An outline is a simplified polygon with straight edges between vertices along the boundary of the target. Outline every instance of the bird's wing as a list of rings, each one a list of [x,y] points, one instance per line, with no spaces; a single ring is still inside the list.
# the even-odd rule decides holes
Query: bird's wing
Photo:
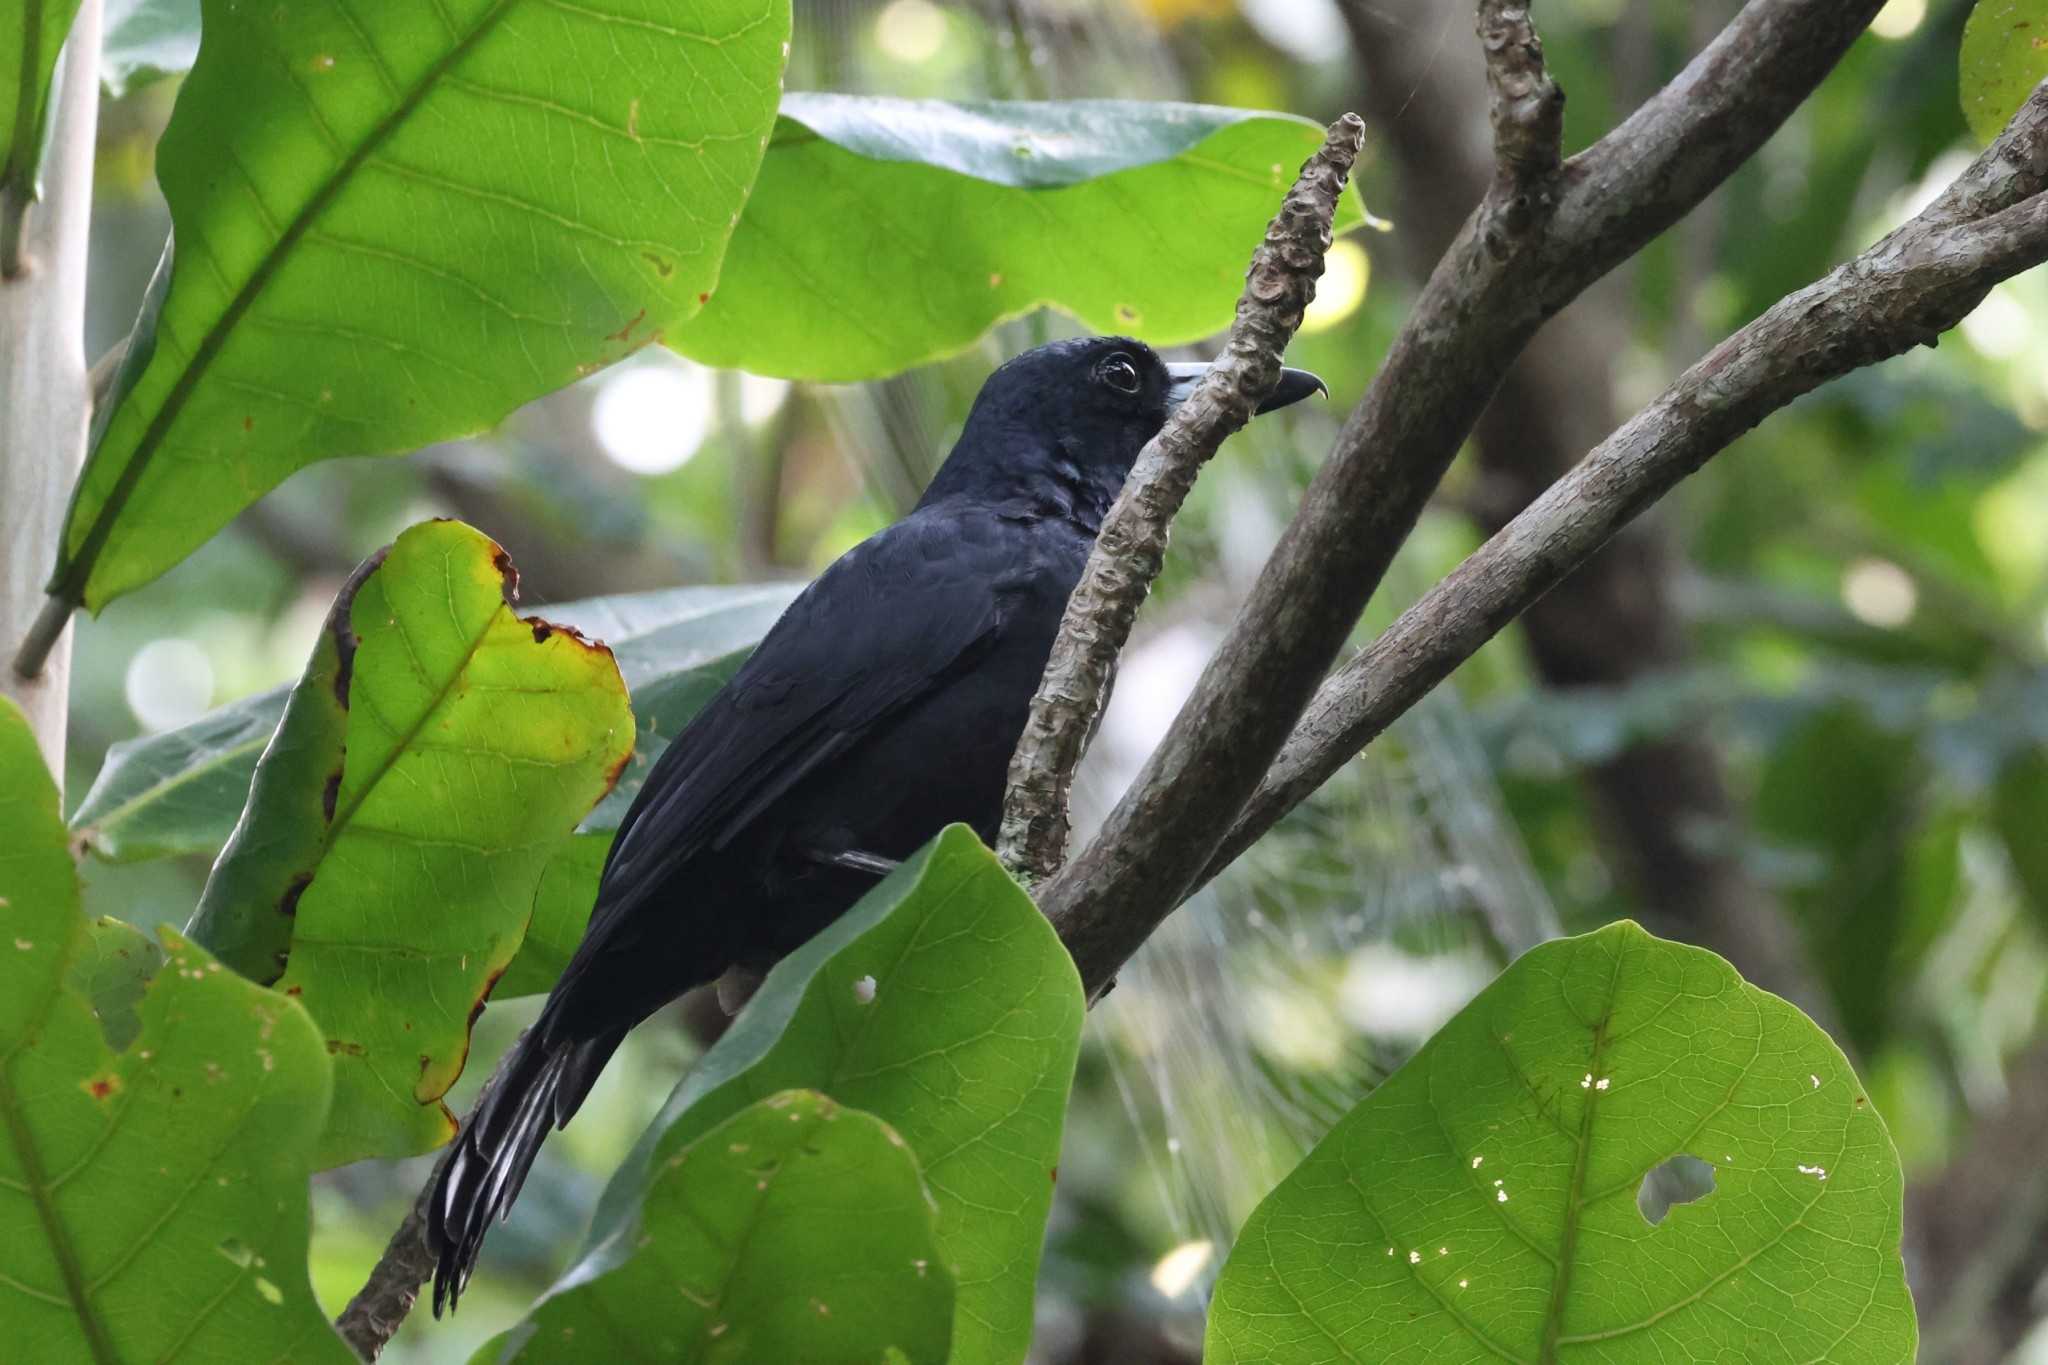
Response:
[[[621,824],[605,869],[585,944],[594,948],[629,910],[657,893],[684,862],[702,850],[724,846],[809,773],[850,747],[882,720],[972,664],[1001,627],[1005,570],[1000,545],[986,535],[965,534],[954,520],[918,514],[870,539],[840,559],[795,600],[741,669],[661,755]]]

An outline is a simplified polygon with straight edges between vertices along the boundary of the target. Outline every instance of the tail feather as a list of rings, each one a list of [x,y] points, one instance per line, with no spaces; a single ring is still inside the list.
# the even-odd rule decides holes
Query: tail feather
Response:
[[[439,1174],[427,1211],[427,1242],[435,1257],[433,1308],[436,1317],[455,1306],[468,1282],[489,1227],[506,1218],[549,1131],[568,1123],[624,1035],[624,1030],[597,1040],[566,1042],[551,1037],[543,1022],[522,1037],[485,1100],[462,1131]]]

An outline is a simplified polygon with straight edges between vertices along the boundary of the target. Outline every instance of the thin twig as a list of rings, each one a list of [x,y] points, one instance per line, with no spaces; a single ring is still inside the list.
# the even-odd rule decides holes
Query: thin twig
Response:
[[[1005,864],[1027,882],[1050,876],[1065,854],[1072,779],[1101,713],[1110,679],[1139,609],[1162,565],[1171,525],[1202,467],[1228,436],[1243,427],[1279,380],[1282,354],[1299,326],[1323,270],[1337,207],[1360,149],[1364,125],[1356,114],[1346,114],[1329,127],[1323,146],[1307,160],[1252,258],[1224,351],[1190,398],[1171,411],[1162,430],[1145,445],[1105,522],[1073,594],[1012,761],[998,848]]]
[[[1544,320],[1678,219],[1753,154],[1837,61],[1881,6],[1881,0],[1754,0],[1683,72],[1626,121],[1539,186],[1546,160],[1531,149],[1556,126],[1555,104],[1532,74],[1541,46],[1514,40],[1489,49],[1489,82],[1510,127],[1505,169],[1436,269],[1221,646],[1160,747],[1090,845],[1039,890],[1038,900],[1074,953],[1090,993],[1099,993],[1117,969],[1196,883],[1343,646],[1402,543],[1506,371]],[[1528,21],[1522,6],[1479,0],[1479,31],[1522,33]]]
[[[1818,282],[1786,297],[1708,354],[1406,612],[1385,633],[1327,680],[1202,876],[1212,877],[1523,610],[1600,548],[1613,533],[1766,416],[1833,378],[1935,340],[1975,307],[1994,284],[2048,259],[2048,82],[2043,83],[1993,146],[1923,213]]]

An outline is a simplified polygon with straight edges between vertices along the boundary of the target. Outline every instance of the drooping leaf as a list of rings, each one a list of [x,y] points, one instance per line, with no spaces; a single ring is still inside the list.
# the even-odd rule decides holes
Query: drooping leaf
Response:
[[[1531,950],[1492,984],[1327,1136],[1250,1218],[1224,1268],[1209,1312],[1206,1361],[1294,1365],[1338,1360],[1544,1363],[1697,1360],[1911,1362],[1917,1334],[1900,1255],[1902,1179],[1890,1138],[1841,1052],[1794,1007],[1749,985],[1712,953],[1655,939],[1626,922]],[[1711,1166],[1713,1191],[1650,1222],[1637,1203],[1645,1180],[1679,1154]]]
[[[754,1102],[790,1088],[814,1089],[883,1120],[911,1145],[939,1209],[939,1244],[957,1279],[952,1365],[1020,1361],[1029,1345],[1034,1287],[1084,1008],[1073,963],[1042,915],[969,830],[951,827],[832,925],[777,966],[726,1035],[693,1068],[605,1192],[585,1255],[564,1279],[567,1284],[606,1266],[610,1239],[631,1236],[657,1167],[654,1152],[678,1150]]]
[[[577,1277],[543,1298],[526,1320],[479,1351],[475,1362],[598,1362],[653,1358],[679,1365],[782,1361],[902,1362],[906,1365],[945,1363],[952,1334],[954,1283],[936,1234],[937,1210],[905,1142],[881,1120],[811,1091],[791,1090],[757,1102],[685,1145],[667,1134],[651,1152],[654,1171],[631,1235],[614,1236],[578,1268]]]
[[[1986,144],[1995,138],[2039,82],[2048,77],[2048,4],[2041,0],[1977,0],[1964,27],[1960,48],[1959,83],[1964,113],[1972,131]]]
[[[279,987],[312,1011],[336,1060],[336,1109],[318,1150],[320,1165],[428,1150],[452,1132],[452,1119],[438,1102],[462,1067],[473,1013],[516,950],[544,868],[625,761],[632,731],[624,687],[609,652],[509,606],[516,577],[498,546],[460,522],[435,522],[411,528],[354,584],[346,634],[329,629],[257,774],[249,810],[214,870],[194,930],[238,950],[237,967],[265,981],[278,974],[277,945],[289,943]]]
[[[619,358],[691,315],[707,295],[770,132],[789,31],[789,0],[705,0],[682,11],[659,0],[606,0],[570,5],[540,0],[359,0],[295,10],[286,24],[264,6],[204,0],[201,48],[157,155],[179,247],[148,366],[118,404],[90,456],[69,516],[56,587],[94,607],[157,576],[293,470],[329,456],[400,451],[480,429],[520,404]]]
[[[1161,344],[1184,342],[1228,326],[1252,250],[1304,159],[1321,144],[1321,131],[1302,119],[1206,106],[1116,101],[959,104],[841,95],[793,94],[785,98],[772,143],[710,302],[694,319],[666,334],[672,348],[708,364],[788,377],[840,381],[879,377],[962,349],[997,321],[1049,304],[1099,331],[1130,334]],[[1363,221],[1352,194],[1339,206],[1338,231]]]
[[[352,1359],[313,1299],[307,1272],[307,1157],[326,1115],[330,1092],[329,1061],[304,1010],[242,979],[175,935],[167,935],[168,960],[145,986],[136,932],[122,927],[88,935],[52,785],[18,709],[0,701],[0,997],[0,1227],[0,1311],[10,1360],[194,1362],[251,1359],[346,1363]],[[103,1017],[84,991],[95,988]]]
[[[115,744],[72,818],[73,833],[98,857],[119,863],[182,855],[214,856],[227,840],[245,803],[256,763],[283,715],[290,687],[282,687],[227,705],[179,729]],[[548,618],[610,645],[633,694],[639,741],[614,793],[591,815],[590,829],[612,829],[660,749],[737,666],[799,588],[793,583],[725,587],[691,587],[549,605]]]
[[[101,80],[116,97],[164,76],[181,74],[191,68],[200,46],[201,0],[107,0],[101,55]]]
[[[13,15],[0,20],[0,187],[11,187],[23,195],[32,195],[40,157],[49,95],[55,64],[78,7],[78,0],[20,0]]]

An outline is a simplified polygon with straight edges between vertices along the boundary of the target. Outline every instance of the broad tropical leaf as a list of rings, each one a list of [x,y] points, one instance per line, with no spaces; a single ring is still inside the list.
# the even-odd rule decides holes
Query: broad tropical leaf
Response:
[[[18,709],[0,703],[0,1043],[0,1226],[0,1311],[10,1360],[193,1362],[256,1359],[347,1363],[354,1358],[328,1326],[307,1282],[308,1157],[326,1116],[330,1093],[329,1059],[305,1011],[243,979],[176,935],[166,935],[167,960],[145,983],[157,949],[125,926],[102,926],[88,935],[52,785]]]
[[[295,9],[285,24],[266,6],[205,0],[201,48],[157,155],[178,249],[149,359],[100,432],[73,501],[54,588],[93,607],[156,577],[292,471],[329,456],[400,451],[481,429],[515,407],[660,338],[707,298],[771,130],[790,27],[788,0],[707,0],[682,8],[656,0],[440,0],[347,0]]]
[[[1221,1275],[1209,1313],[1206,1361],[1289,1365],[1338,1361],[1439,1362],[1829,1361],[1870,1365],[1913,1360],[1917,1333],[1900,1254],[1902,1178],[1890,1138],[1842,1053],[1794,1007],[1749,985],[1712,953],[1658,940],[1628,922],[1537,948],[1515,963],[1327,1136],[1249,1219]],[[1668,1208],[1654,1225],[1637,1203],[1647,1177],[1681,1155],[1711,1169],[1712,1193]]]
[[[1321,129],[1293,117],[1195,105],[1115,101],[961,104],[838,95],[793,94],[785,98],[766,160],[710,302],[693,320],[666,333],[671,347],[705,363],[788,377],[837,381],[873,378],[958,351],[997,321],[1049,304],[1099,331],[1131,334],[1162,345],[1188,341],[1228,326],[1252,250],[1304,159],[1321,144]],[[1338,231],[1364,219],[1355,192],[1339,206]]]
[[[676,1365],[721,1365],[776,1361],[900,1362],[904,1365],[943,1365],[952,1338],[954,1285],[936,1234],[937,1210],[904,1140],[880,1120],[811,1091],[791,1090],[761,1100],[686,1145],[666,1138],[652,1152],[656,1174],[644,1193],[631,1234],[614,1236],[518,1325],[477,1353],[477,1365],[529,1361],[597,1363],[653,1358]]]
[[[609,652],[570,631],[511,610],[515,576],[498,546],[462,523],[434,522],[410,529],[352,585],[257,772],[250,807],[213,872],[192,932],[236,951],[235,966],[264,982],[282,976],[277,985],[311,1010],[336,1058],[336,1109],[319,1151],[320,1164],[429,1150],[452,1132],[452,1119],[438,1102],[463,1066],[472,1016],[518,946],[543,870],[624,763],[633,731],[623,683]]]
[[[831,926],[776,967],[728,1033],[696,1064],[605,1193],[584,1258],[567,1274],[570,1284],[609,1265],[607,1242],[629,1234],[659,1166],[655,1153],[677,1151],[748,1106],[788,1088],[814,1089],[888,1123],[915,1151],[939,1210],[939,1244],[958,1284],[950,1362],[967,1365],[1022,1361],[1031,1338],[1033,1292],[1085,1007],[1072,961],[1042,915],[968,829],[956,825],[942,834]]]

